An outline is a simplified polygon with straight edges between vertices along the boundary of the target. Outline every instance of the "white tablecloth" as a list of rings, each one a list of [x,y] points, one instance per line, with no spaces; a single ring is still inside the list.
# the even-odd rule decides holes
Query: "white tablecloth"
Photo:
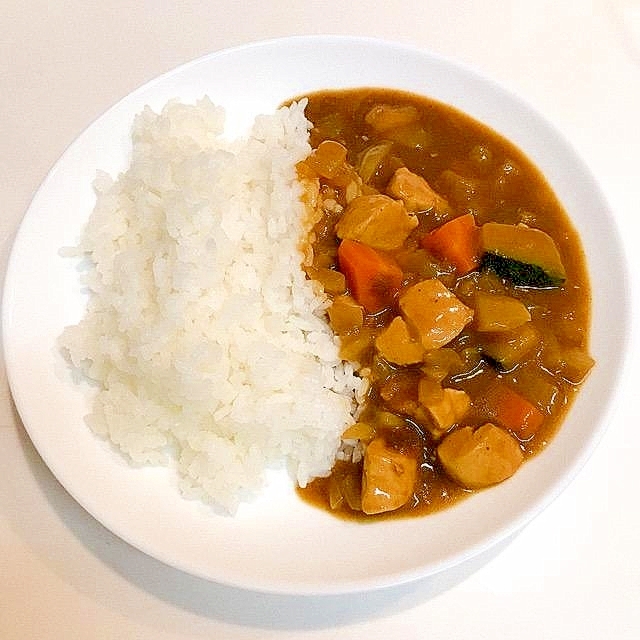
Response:
[[[0,633],[2,640],[89,638],[184,639],[474,638],[637,640],[640,636],[640,514],[636,480],[640,450],[640,417],[631,380],[638,377],[638,357],[633,353],[628,379],[617,413],[597,451],[567,491],[519,535],[483,557],[434,579],[359,596],[298,598],[251,593],[215,585],[175,571],[133,549],[99,525],[60,486],[38,456],[14,411],[4,373],[0,379]],[[327,33],[374,36],[418,46],[467,63],[519,93],[566,134],[598,179],[613,208],[627,245],[632,274],[640,267],[638,246],[640,189],[640,4],[637,0],[395,1],[207,0],[176,2],[4,0],[0,5],[0,255],[2,275],[16,229],[38,185],[67,145],[97,116],[140,84],[186,61],[227,46],[284,35]]]

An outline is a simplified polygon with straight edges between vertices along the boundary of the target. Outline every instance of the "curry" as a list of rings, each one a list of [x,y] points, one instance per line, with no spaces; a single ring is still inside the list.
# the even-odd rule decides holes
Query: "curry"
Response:
[[[521,151],[491,129],[451,107],[429,99],[397,91],[374,88],[321,92],[307,96],[313,153],[297,167],[314,227],[306,248],[306,273],[330,297],[326,316],[339,341],[342,359],[349,361],[369,385],[354,424],[344,434],[340,456],[330,476],[299,490],[304,499],[347,518],[400,517],[428,514],[511,477],[527,459],[546,448],[594,362],[589,353],[590,287],[579,237],[546,180]]]

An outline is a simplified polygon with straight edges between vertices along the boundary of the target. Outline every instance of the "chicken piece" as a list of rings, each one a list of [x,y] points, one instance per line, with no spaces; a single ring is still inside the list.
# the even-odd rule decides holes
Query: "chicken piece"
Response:
[[[501,482],[514,474],[523,462],[524,456],[517,440],[505,430],[490,423],[486,423],[474,431],[472,427],[457,429],[447,436],[437,448],[438,457],[448,475],[462,486],[471,489],[480,489]]]
[[[417,473],[417,462],[415,458],[411,457],[389,447],[382,438],[376,438],[370,442],[365,451],[362,481],[362,490],[361,497],[362,511],[367,514],[377,514],[397,509],[406,504],[413,494]]]
[[[399,304],[401,312],[411,330],[419,336],[425,350],[433,349],[444,346],[456,337],[473,318],[473,310],[465,305],[446,287],[438,279],[429,279],[420,282],[407,289],[400,297]]]
[[[466,392],[451,388],[441,388],[439,384],[428,378],[423,378],[420,382],[418,388],[418,398],[421,404],[426,407],[433,421],[431,424],[426,425],[434,438],[439,438],[466,415],[470,407],[470,398]],[[439,392],[433,393],[433,385],[437,385]]]
[[[342,217],[336,225],[335,229],[339,239],[348,239],[358,241],[373,248],[386,251],[400,248],[410,233],[418,224],[418,220],[415,215],[408,213],[401,201],[395,200],[383,194],[373,194],[354,198],[347,206]]]
[[[404,202],[406,209],[411,212],[436,210],[438,212],[442,212],[448,209],[448,202],[430,187],[425,179],[404,167],[397,169],[388,184],[386,190],[387,194]]]
[[[400,316],[396,316],[389,325],[378,337],[375,341],[376,347],[381,356],[390,362],[400,365],[405,365],[414,364],[420,362],[424,354],[424,349],[421,344],[413,339],[405,322]]]

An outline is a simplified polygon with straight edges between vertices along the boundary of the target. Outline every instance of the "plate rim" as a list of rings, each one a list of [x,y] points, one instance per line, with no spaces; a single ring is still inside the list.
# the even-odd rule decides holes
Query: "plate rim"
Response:
[[[16,380],[16,367],[12,345],[7,342],[15,329],[11,315],[14,310],[14,300],[18,250],[28,229],[30,212],[36,210],[38,201],[76,143],[93,127],[120,105],[136,100],[151,88],[168,81],[189,69],[227,55],[273,47],[287,46],[291,43],[329,43],[333,46],[353,44],[389,48],[454,68],[468,75],[519,102],[521,107],[534,114],[556,137],[591,181],[591,187],[596,189],[606,213],[620,253],[618,260],[624,267],[625,307],[620,317],[620,326],[624,328],[624,343],[614,388],[602,413],[601,424],[583,448],[582,455],[575,459],[570,474],[561,477],[552,490],[548,491],[544,500],[525,512],[499,535],[474,546],[433,566],[426,572],[420,567],[388,575],[386,580],[379,577],[370,585],[366,580],[344,581],[339,585],[328,585],[323,583],[290,585],[274,579],[246,583],[247,579],[236,579],[231,575],[216,577],[207,572],[199,572],[197,567],[179,566],[169,558],[159,557],[157,551],[147,549],[108,526],[109,530],[138,549],[175,568],[206,579],[238,587],[270,592],[296,594],[334,594],[391,586],[435,574],[466,561],[514,534],[548,506],[570,483],[592,454],[606,430],[622,390],[620,382],[628,365],[631,336],[631,289],[627,259],[612,210],[589,169],[563,134],[530,105],[513,92],[469,66],[428,51],[408,45],[370,37],[348,36],[299,35],[276,38],[243,44],[213,52],[187,62],[144,83],[106,109],[72,140],[46,175],[36,192],[15,235],[7,265],[2,302],[2,335],[7,377],[14,402],[29,436],[47,466],[59,480],[55,467],[38,445],[38,435],[22,416],[30,414],[23,393]],[[95,518],[104,524],[104,519],[86,506],[86,500],[61,481],[69,494]]]

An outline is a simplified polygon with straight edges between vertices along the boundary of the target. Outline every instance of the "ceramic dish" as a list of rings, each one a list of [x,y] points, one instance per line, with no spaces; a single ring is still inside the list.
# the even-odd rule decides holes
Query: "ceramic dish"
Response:
[[[583,464],[600,437],[608,419],[622,369],[629,324],[629,298],[627,273],[614,221],[591,175],[559,133],[518,98],[468,69],[422,51],[373,40],[337,37],[298,37],[255,44],[215,53],[179,68],[143,86],[111,108],[73,142],[43,182],[20,227],[10,259],[3,304],[3,324],[7,370],[16,406],[38,451],[60,482],[84,508],[114,533],[164,563],[206,579],[250,589],[297,594],[339,593],[393,585],[445,570],[491,547],[522,527],[560,493]],[[172,97],[191,102],[205,94],[228,110],[230,133],[242,133],[258,113],[273,111],[282,101],[315,89],[376,86],[408,90],[452,104],[497,130],[525,151],[547,177],[581,234],[591,276],[593,303],[591,351],[598,362],[551,447],[525,465],[515,477],[452,508],[425,518],[393,520],[364,524],[340,520],[299,500],[287,478],[277,474],[258,501],[243,506],[235,517],[217,516],[202,504],[181,499],[169,469],[133,467],[90,432],[83,420],[90,400],[74,382],[54,345],[64,326],[79,320],[85,303],[73,262],[58,255],[61,247],[74,244],[93,206],[92,181],[97,168],[115,174],[127,166],[131,120],[147,104],[158,110]]]

